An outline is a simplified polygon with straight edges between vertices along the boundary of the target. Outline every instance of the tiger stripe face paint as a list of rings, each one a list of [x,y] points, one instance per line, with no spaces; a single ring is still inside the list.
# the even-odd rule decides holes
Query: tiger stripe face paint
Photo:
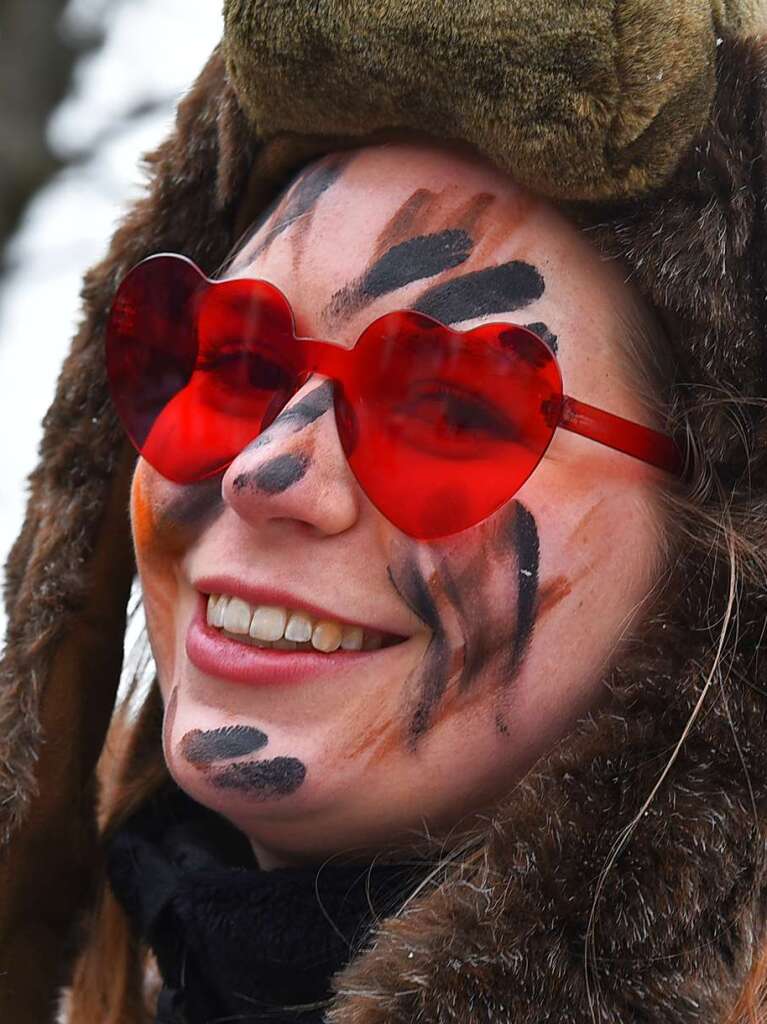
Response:
[[[578,718],[598,705],[610,661],[630,633],[661,570],[658,538],[662,525],[656,472],[575,436],[556,437],[537,470],[511,500],[470,529],[428,543],[396,530],[369,501],[349,469],[335,423],[333,382],[318,375],[305,381],[263,433],[249,440],[223,473],[195,486],[174,485],[139,460],[132,492],[133,530],[151,640],[166,708],[162,745],[172,776],[194,798],[226,816],[247,835],[263,868],[343,855],[367,860],[383,847],[406,846],[425,828],[447,841],[504,795]],[[327,156],[304,170],[275,202],[226,274],[265,279],[286,293],[295,312],[297,333],[351,345],[371,319],[396,308],[423,309],[462,329],[504,318],[526,325],[557,352],[569,390],[604,408],[651,426],[623,360],[620,337],[635,298],[615,265],[602,262],[582,235],[553,208],[533,198],[488,165],[448,147],[403,142]],[[193,628],[205,632],[215,654],[201,667],[188,638]],[[313,669],[285,674],[278,659],[305,660]],[[258,636],[266,621],[279,624],[280,640]],[[237,670],[258,658],[257,683]],[[214,617],[219,593],[226,597],[220,622]],[[465,459],[465,486],[471,487],[471,459]],[[209,622],[207,594],[217,595]]]
[[[193,766],[206,774],[209,784],[220,789],[239,790],[250,799],[261,800],[292,793],[302,782],[307,770],[297,758],[279,757],[257,761],[247,758],[268,744],[268,736],[260,730],[249,726],[235,725],[207,731],[195,729],[184,734],[179,746],[182,756]]]

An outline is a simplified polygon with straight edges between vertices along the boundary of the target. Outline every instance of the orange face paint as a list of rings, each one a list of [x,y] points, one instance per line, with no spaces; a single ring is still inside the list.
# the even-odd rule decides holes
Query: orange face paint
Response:
[[[539,617],[543,615],[571,593],[572,589],[572,585],[566,576],[560,575],[541,585],[538,596],[537,609],[537,616]]]
[[[175,616],[178,605],[178,587],[173,567],[174,548],[165,544],[162,536],[158,530],[156,513],[144,478],[145,465],[140,459],[133,476],[131,491],[131,519],[136,559],[140,577],[148,632],[160,679],[169,681],[174,678],[176,633]]]
[[[131,490],[131,519],[136,558],[141,580],[148,630],[162,681],[173,679],[176,645],[182,641],[177,635],[176,620],[179,610],[179,586],[177,570],[182,557],[197,541],[202,533],[224,508],[221,496],[221,475],[195,484],[182,487],[167,480],[140,458],[133,476]]]
[[[151,507],[142,482],[142,470],[140,461],[133,475],[131,487],[131,519],[135,549],[139,551],[146,551],[153,539],[154,525]]]

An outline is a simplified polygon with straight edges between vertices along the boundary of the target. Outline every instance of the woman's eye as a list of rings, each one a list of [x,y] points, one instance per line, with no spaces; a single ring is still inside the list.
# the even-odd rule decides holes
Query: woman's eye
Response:
[[[508,417],[505,412],[482,397],[441,381],[437,382],[423,382],[404,399],[387,409],[388,427],[398,440],[417,450],[445,457],[470,460],[487,454],[487,447],[502,443],[520,443],[520,431],[516,422]]]
[[[256,352],[240,349],[208,353],[198,363],[196,369],[200,371],[214,373],[219,382],[245,385],[262,390],[280,390],[291,386],[294,376],[288,368],[273,360]]]
[[[484,399],[441,385],[431,390],[421,392],[408,404],[408,415],[426,424],[430,424],[437,433],[459,439],[463,434],[467,439],[475,439],[479,436],[492,440],[513,441],[518,439],[518,430],[515,424],[499,409]]]

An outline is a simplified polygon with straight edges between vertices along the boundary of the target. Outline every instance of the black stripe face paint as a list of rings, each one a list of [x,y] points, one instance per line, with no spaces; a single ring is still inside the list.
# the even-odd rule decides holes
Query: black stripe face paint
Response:
[[[399,578],[395,579],[390,566],[387,571],[392,582],[404,601],[418,617],[433,633],[425,655],[420,699],[411,720],[409,731],[410,746],[414,749],[420,737],[429,727],[432,710],[442,696],[447,684],[450,665],[450,648],[435,601],[417,564],[414,560],[405,566]]]
[[[197,484],[179,485],[167,481],[146,463],[140,460],[132,479],[130,512],[134,544],[138,562],[148,629],[152,628],[154,618],[171,619],[178,600],[178,580],[174,565],[222,515],[226,507],[222,494],[223,473]],[[154,655],[158,657],[158,646],[164,648],[171,665],[174,659],[168,638],[170,634],[166,623],[165,627],[150,633]]]
[[[224,790],[235,790],[241,792],[251,800],[262,801],[275,797],[287,796],[295,792],[302,784],[306,776],[306,767],[299,759],[291,757],[277,757],[270,760],[231,764],[221,771],[211,774],[209,780],[214,787]]]
[[[258,728],[242,725],[234,725],[212,730],[195,729],[185,734],[178,745],[178,749],[184,759],[195,768],[204,773],[209,784],[221,790],[236,790],[252,801],[261,802],[271,798],[290,795],[297,790],[306,777],[306,767],[298,758],[282,756],[264,760],[229,763],[223,766],[216,764],[254,753],[268,744],[268,735]]]
[[[327,380],[311,391],[298,402],[282,411],[266,431],[249,444],[243,451],[256,450],[267,446],[273,442],[277,433],[285,429],[292,434],[298,433],[333,407],[334,389],[332,380]]]
[[[224,507],[221,490],[223,473],[197,483],[176,486],[170,496],[158,506],[154,514],[156,532],[164,537],[168,537],[172,534],[191,538],[197,536],[213,524],[223,511]]]
[[[276,457],[252,472],[246,472],[238,475],[233,482],[233,487],[236,492],[248,489],[271,495],[282,493],[303,478],[310,464],[310,459],[308,455],[300,453],[287,453]]]
[[[403,600],[433,633],[420,667],[407,679],[404,691],[412,696],[408,732],[408,747],[414,751],[420,739],[434,726],[451,691],[458,695],[466,694],[490,678],[498,698],[512,686],[523,662],[534,628],[538,588],[539,554],[538,533],[534,517],[524,505],[514,501],[493,516],[484,543],[453,542],[429,546],[431,573],[428,580],[421,565],[424,554],[414,543],[410,556],[395,568],[389,567],[389,577]],[[503,581],[503,600],[486,585],[489,565],[508,564],[511,572]],[[497,712],[495,718],[499,732],[508,731],[501,713]]]
[[[469,319],[509,312],[526,307],[541,297],[545,289],[544,279],[536,268],[525,262],[517,260],[453,278],[424,292],[412,307],[447,324],[457,323]]]
[[[323,317],[327,320],[347,317],[357,312],[370,302],[415,281],[434,276],[459,265],[468,259],[473,249],[473,239],[464,230],[448,229],[437,233],[418,236],[394,245],[372,263],[364,275],[351,284],[336,292],[323,312]]]
[[[207,731],[196,729],[185,734],[180,744],[180,748],[185,759],[196,766],[207,766],[216,761],[238,757],[253,753],[265,746],[268,741],[267,735],[260,730],[249,726],[235,725]]]
[[[263,238],[252,251],[246,246],[237,263],[251,262],[268,249],[272,242],[301,218],[311,213],[321,196],[337,182],[352,157],[352,153],[344,153],[327,158],[300,173],[293,186],[288,191],[283,200],[277,207],[271,219],[271,225],[266,231]]]
[[[552,352],[556,355],[558,351],[558,339],[557,335],[553,334],[547,325],[543,321],[524,325],[529,330],[538,335],[548,345]]]
[[[370,267],[362,280],[360,291],[366,297],[375,298],[403,287],[407,284],[417,280],[430,277],[461,264],[469,258],[473,249],[473,240],[466,232],[459,230],[446,230],[436,234],[416,237],[392,247]]]
[[[512,525],[512,542],[517,554],[518,575],[517,586],[517,609],[516,626],[509,669],[510,674],[515,674],[529,645],[533,631],[539,585],[539,569],[540,551],[538,530],[533,516],[521,503],[516,502],[517,512]]]
[[[458,567],[452,559],[443,555],[439,559],[439,576],[446,596],[456,613],[462,635],[463,660],[458,687],[460,693],[469,690],[473,681],[484,668],[493,649],[492,637],[480,636],[476,627],[478,621],[490,622],[492,607],[486,596],[476,585],[476,580],[481,572],[485,554],[484,550],[475,558],[470,558]]]

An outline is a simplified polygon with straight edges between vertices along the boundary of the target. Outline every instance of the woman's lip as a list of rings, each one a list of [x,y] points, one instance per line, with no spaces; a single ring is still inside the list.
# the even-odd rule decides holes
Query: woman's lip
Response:
[[[253,606],[264,605],[281,606],[306,612],[317,619],[331,620],[354,626],[358,626],[370,632],[378,632],[401,639],[407,639],[407,634],[386,624],[374,624],[346,616],[324,608],[289,592],[277,588],[251,585],[231,575],[219,574],[196,578],[191,585],[206,596],[210,594],[225,594],[229,596],[238,597]]]
[[[207,675],[232,682],[253,685],[298,683],[328,675],[335,676],[346,668],[358,669],[363,662],[375,658],[383,658],[402,644],[373,651],[348,651],[326,654],[306,652],[295,652],[256,647],[230,639],[207,623],[207,596],[199,593],[194,615],[186,634],[185,647],[187,655],[194,666]]]

